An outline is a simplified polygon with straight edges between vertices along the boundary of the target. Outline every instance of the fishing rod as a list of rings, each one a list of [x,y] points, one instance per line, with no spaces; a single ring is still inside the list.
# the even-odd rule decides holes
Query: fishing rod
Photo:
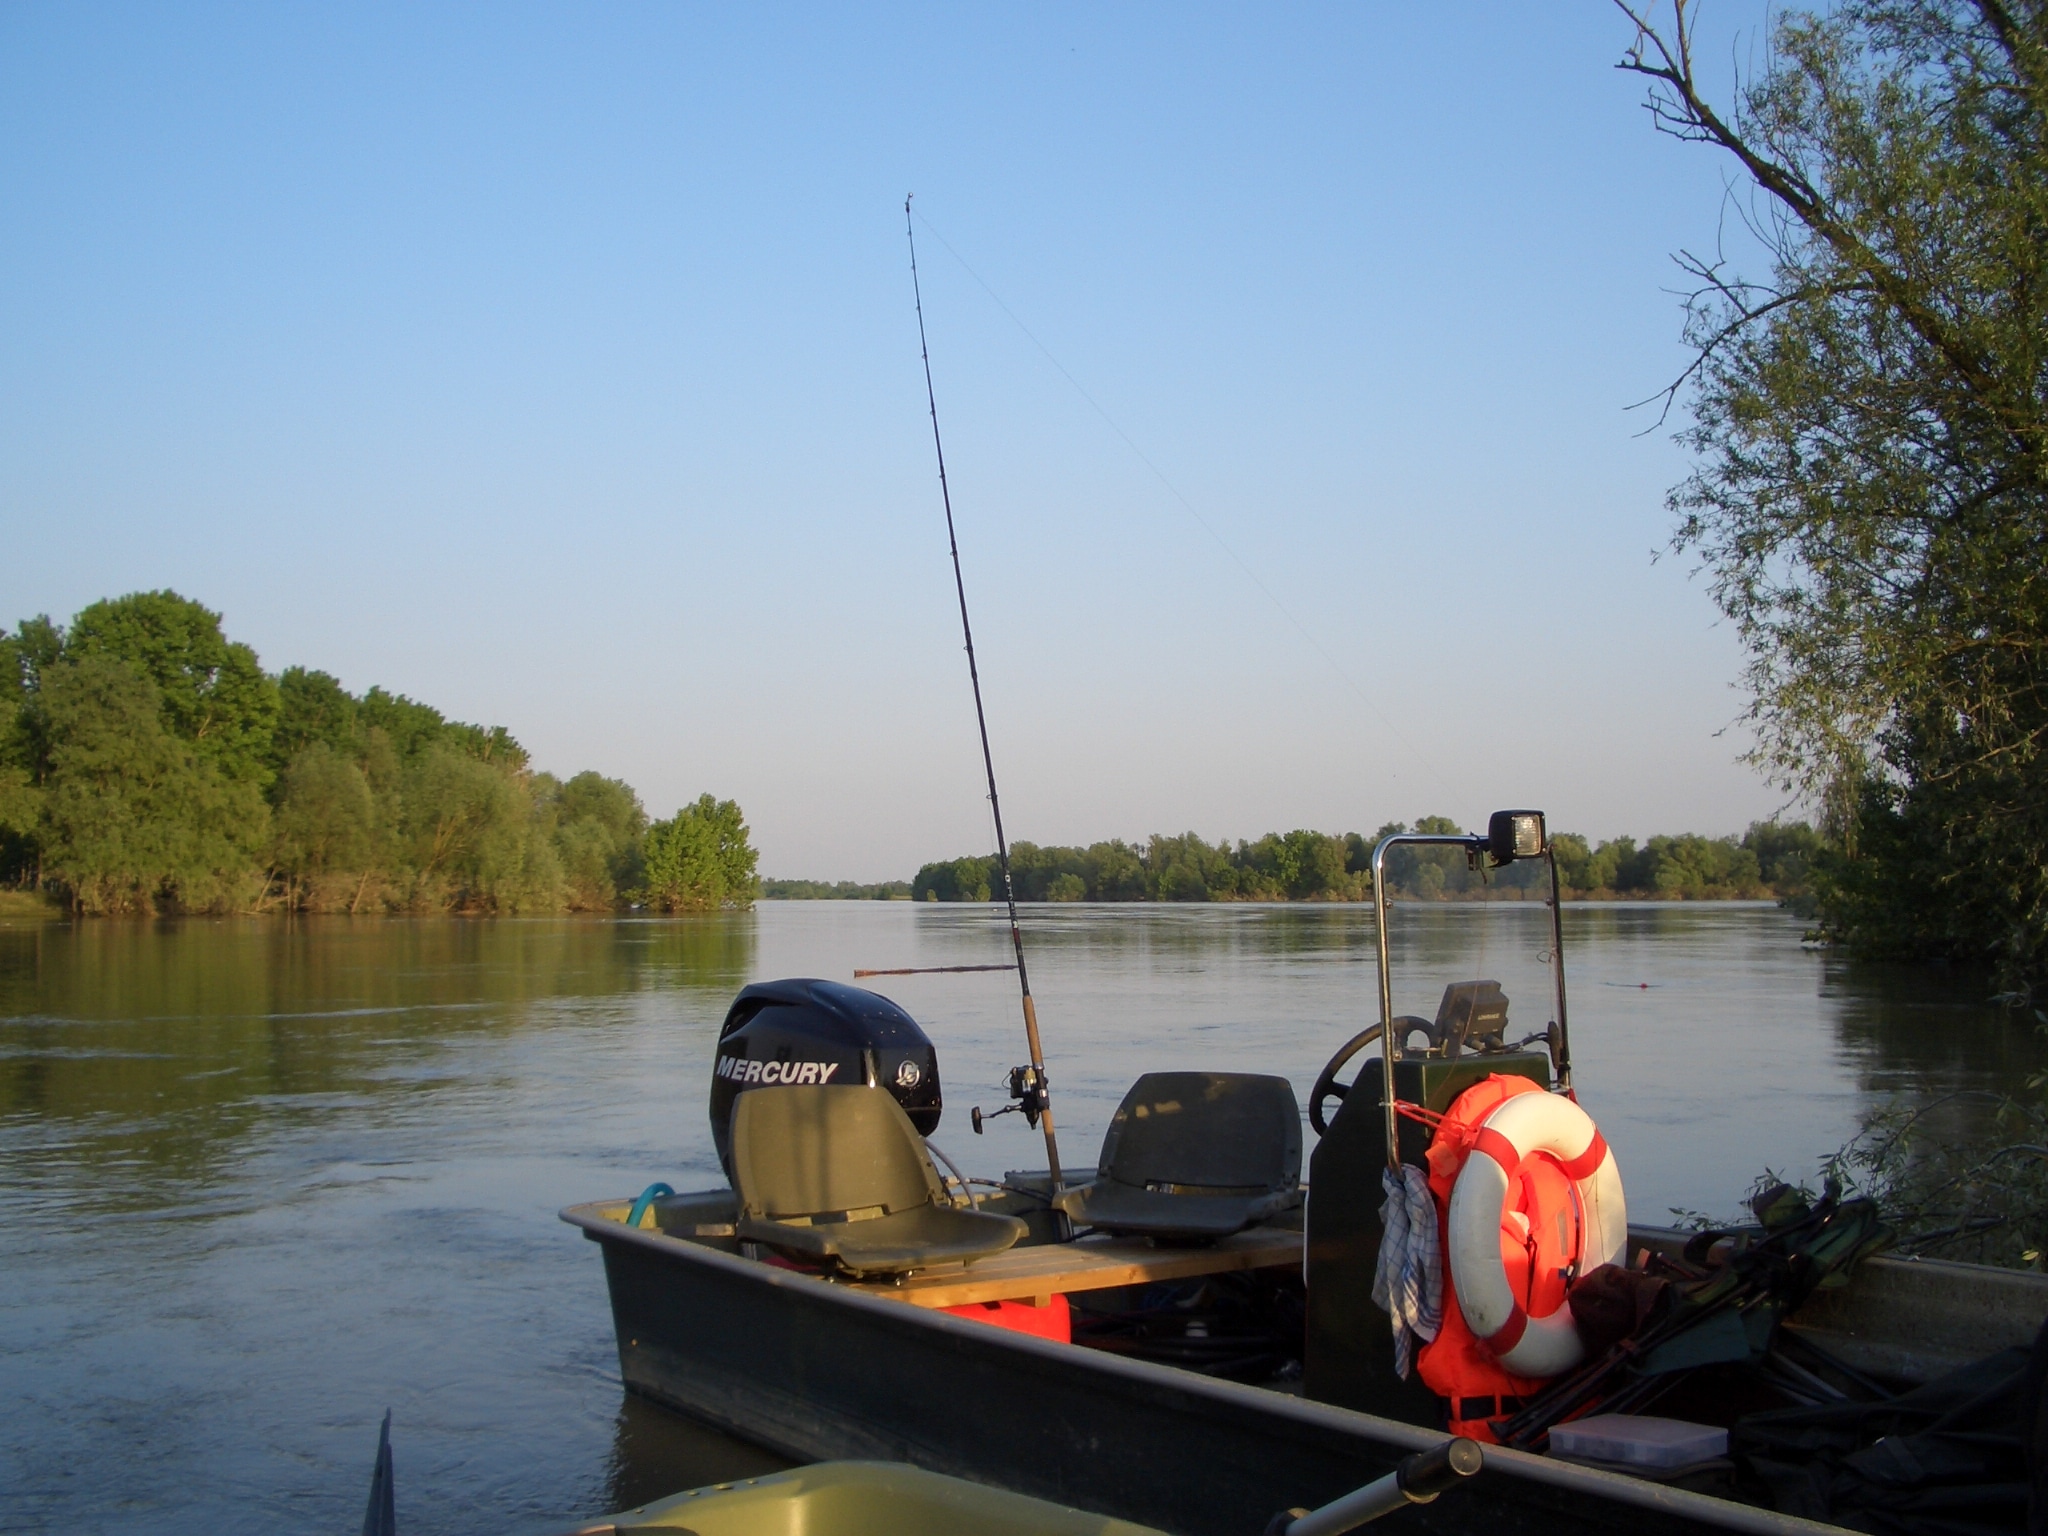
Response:
[[[878,976],[1008,971],[1017,969],[1016,964],[974,964],[925,967],[895,968],[857,968],[852,972],[856,979]]]
[[[921,301],[910,196],[906,197],[905,209],[914,297],[937,463],[967,657],[994,826],[1002,885],[1020,989],[1030,1065],[1012,1071],[1009,1087],[1028,1123],[1042,1127],[1054,1195],[1063,1190],[1063,1177],[1036,1013],[1028,978],[1023,943],[978,674],[938,420]]]

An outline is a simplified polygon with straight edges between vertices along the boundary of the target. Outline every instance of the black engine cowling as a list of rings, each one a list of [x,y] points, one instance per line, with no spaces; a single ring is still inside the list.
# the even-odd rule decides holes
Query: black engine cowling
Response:
[[[864,989],[825,980],[790,979],[752,984],[738,993],[720,1030],[710,1096],[710,1121],[720,1164],[730,1178],[730,1128],[733,1106],[740,1092],[780,1085],[860,1083],[883,1088],[894,1096],[921,1135],[931,1135],[940,1121],[942,1102],[935,1047],[914,1020],[893,1001]]]

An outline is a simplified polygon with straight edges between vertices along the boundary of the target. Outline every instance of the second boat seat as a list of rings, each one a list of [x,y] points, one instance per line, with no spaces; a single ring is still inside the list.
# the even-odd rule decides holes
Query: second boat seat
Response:
[[[915,1126],[888,1092],[860,1085],[764,1087],[739,1094],[732,1118],[733,1181],[738,1200],[737,1237],[855,1274],[890,1274],[982,1258],[1011,1248],[1028,1229],[1016,1218],[939,1204],[942,1187]]]
[[[1228,1235],[1300,1204],[1301,1114],[1289,1080],[1268,1074],[1183,1072],[1146,1073],[1126,1094],[1107,1130],[1094,1181],[1062,1193],[1059,1204],[1075,1223],[1117,1233],[1177,1240],[1214,1239]]]

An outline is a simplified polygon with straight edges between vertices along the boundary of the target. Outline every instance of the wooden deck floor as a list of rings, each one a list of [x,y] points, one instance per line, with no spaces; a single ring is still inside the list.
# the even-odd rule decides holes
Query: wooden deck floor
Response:
[[[1048,1304],[1051,1295],[1270,1267],[1301,1266],[1303,1232],[1268,1228],[1238,1233],[1206,1248],[1155,1247],[1142,1239],[1104,1237],[1012,1249],[962,1268],[914,1274],[897,1283],[867,1283],[852,1288],[931,1309],[1007,1299]]]

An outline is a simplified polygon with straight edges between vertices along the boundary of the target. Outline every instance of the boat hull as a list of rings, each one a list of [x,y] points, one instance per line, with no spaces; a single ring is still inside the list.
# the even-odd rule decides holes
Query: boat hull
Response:
[[[1278,1509],[1322,1503],[1390,1470],[1400,1458],[1443,1437],[1412,1425],[1084,1348],[1059,1345],[853,1290],[619,1221],[616,1203],[575,1207],[562,1215],[601,1245],[627,1388],[796,1460],[895,1460],[1189,1536],[1255,1536]],[[1586,1531],[1639,1532],[1653,1518],[1661,1536],[1722,1530],[1786,1536],[1837,1529],[1615,1474],[1489,1446],[1486,1473],[1452,1497],[1403,1513],[1404,1526],[1415,1533],[1485,1530],[1492,1536],[1582,1536]]]

